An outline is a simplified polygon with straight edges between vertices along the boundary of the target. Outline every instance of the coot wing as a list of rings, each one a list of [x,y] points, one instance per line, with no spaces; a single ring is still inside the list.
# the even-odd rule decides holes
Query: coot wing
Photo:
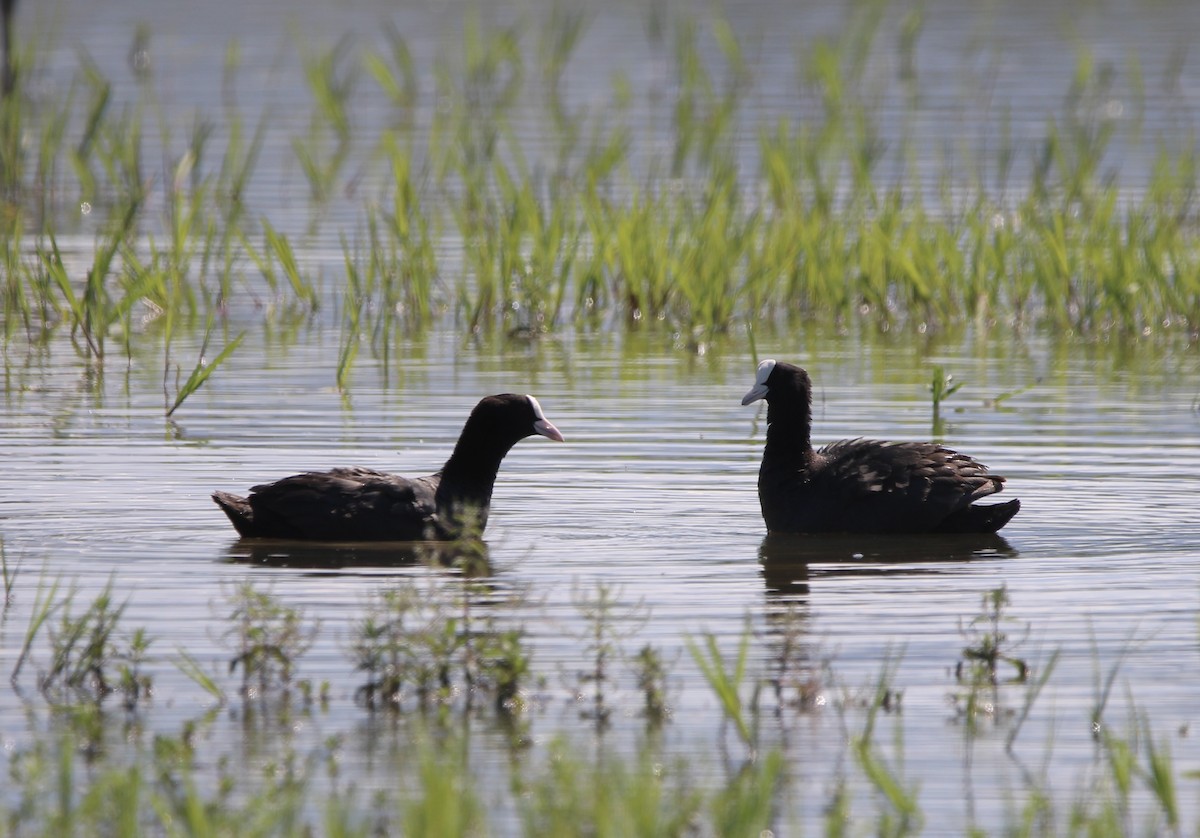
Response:
[[[817,452],[812,478],[814,487],[835,492],[848,505],[870,506],[875,516],[885,509],[897,518],[888,525],[917,529],[935,526],[944,518],[980,499],[1000,490],[1004,478],[988,474],[987,467],[968,456],[933,443],[892,443],[863,439],[854,439],[831,444]]]
[[[327,540],[417,540],[427,537],[426,530],[434,518],[436,481],[430,477],[410,479],[365,468],[352,467],[299,474],[268,484],[253,487],[249,498],[257,527],[284,537]]]

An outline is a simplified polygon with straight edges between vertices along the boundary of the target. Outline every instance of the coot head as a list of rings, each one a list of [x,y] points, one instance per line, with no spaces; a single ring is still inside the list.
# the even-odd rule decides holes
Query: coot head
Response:
[[[535,417],[532,427],[534,433],[542,435],[555,441],[564,441],[563,435],[545,416],[539,403],[535,397],[531,395],[527,395],[526,397]]]
[[[466,426],[473,431],[481,431],[494,438],[512,444],[528,436],[541,435],[556,441],[564,441],[563,435],[546,417],[537,399],[531,395],[501,394],[482,399],[471,412]]]
[[[767,358],[758,365],[754,385],[742,399],[742,406],[763,399],[770,403],[776,397],[786,394],[807,400],[811,389],[810,378],[804,369],[794,365]]]

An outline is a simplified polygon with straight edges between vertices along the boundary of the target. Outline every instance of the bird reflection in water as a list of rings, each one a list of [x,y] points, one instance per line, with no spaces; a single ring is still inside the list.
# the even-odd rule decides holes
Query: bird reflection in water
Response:
[[[881,574],[904,572],[899,566],[1009,558],[1019,555],[1002,536],[990,534],[939,535],[932,537],[920,535],[871,535],[849,534],[823,535],[794,535],[778,534],[766,536],[758,548],[767,593],[785,595],[808,595],[810,579],[814,576]],[[929,572],[927,567],[913,567],[912,573]]]
[[[330,570],[372,568],[396,568],[424,566],[459,570],[463,576],[471,578],[487,578],[493,576],[487,542],[476,539],[440,542],[357,542],[337,543],[260,539],[240,539],[228,547],[227,560],[236,563],[265,565],[274,567]]]
[[[814,634],[810,595],[810,582],[835,576],[936,573],[931,564],[974,561],[1014,557],[1018,554],[1003,537],[993,534],[923,536],[919,535],[769,535],[760,543],[759,556],[766,591],[764,643],[769,674],[767,682],[774,693],[777,706],[803,713],[823,708],[835,679],[831,673],[831,654]]]

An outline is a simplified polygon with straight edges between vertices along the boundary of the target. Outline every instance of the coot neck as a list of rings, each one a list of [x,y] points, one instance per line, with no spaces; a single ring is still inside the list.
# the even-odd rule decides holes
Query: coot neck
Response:
[[[490,500],[500,465],[511,446],[500,444],[495,439],[485,441],[472,439],[468,428],[459,440],[452,454],[441,470],[442,477],[438,492],[439,507],[443,500],[487,504]]]
[[[443,519],[458,518],[465,508],[472,509],[465,514],[478,516],[480,528],[486,521],[494,485],[502,460],[521,436],[492,418],[472,413],[464,427],[450,457],[443,466],[435,502]]]
[[[764,454],[764,462],[791,470],[808,470],[813,453],[811,445],[811,412],[810,395],[808,391],[801,391],[796,398],[768,400],[766,444]]]
[[[442,468],[435,496],[435,500],[442,537],[455,539],[480,537],[487,524],[494,485],[501,461],[507,449],[497,452],[494,439],[490,445],[472,444],[465,431],[451,456]]]

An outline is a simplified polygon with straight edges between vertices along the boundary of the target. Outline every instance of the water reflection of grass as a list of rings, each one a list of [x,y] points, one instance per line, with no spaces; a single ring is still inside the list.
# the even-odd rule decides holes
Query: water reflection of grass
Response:
[[[68,91],[29,87],[37,49],[18,53],[17,87],[0,106],[0,168],[4,178],[4,334],[43,343],[65,328],[98,360],[112,331],[125,342],[146,340],[129,316],[143,302],[196,329],[242,303],[315,309],[324,297],[314,273],[341,271],[334,260],[317,266],[306,248],[335,200],[358,206],[357,223],[341,232],[348,281],[339,283],[345,327],[335,378],[344,389],[361,341],[387,362],[397,335],[448,318],[458,329],[534,333],[596,320],[679,331],[691,346],[746,320],[782,327],[814,317],[886,329],[908,323],[930,329],[968,321],[995,329],[1044,324],[1061,331],[1135,336],[1193,329],[1200,316],[1200,263],[1193,202],[1197,176],[1192,145],[1162,141],[1149,180],[1129,198],[1106,171],[1114,141],[1139,142],[1141,120],[1119,119],[1108,105],[1119,95],[1132,101],[1124,113],[1145,113],[1139,65],[1131,60],[1126,79],[1082,50],[1059,111],[1024,160],[1009,138],[982,158],[974,149],[934,170],[913,170],[907,140],[890,149],[880,137],[881,112],[869,58],[877,42],[877,14],[855,14],[839,37],[816,39],[798,60],[796,93],[808,112],[748,127],[741,106],[755,83],[740,42],[725,20],[669,20],[672,94],[637,106],[661,111],[671,135],[660,153],[638,144],[631,80],[618,78],[609,102],[575,105],[563,79],[587,24],[578,14],[556,13],[537,26],[490,28],[476,15],[467,19],[460,46],[437,61],[430,91],[402,35],[392,29],[382,52],[342,39],[329,49],[304,49],[300,61],[313,105],[305,132],[289,139],[314,207],[306,230],[288,226],[272,209],[248,208],[264,138],[274,130],[264,113],[250,138],[232,96],[218,119],[199,115],[188,132],[170,123],[146,68],[134,101],[122,102],[94,63],[84,59]],[[54,243],[81,203],[102,231],[90,269],[80,270]],[[381,97],[396,113],[367,137],[354,106]],[[911,53],[923,18],[905,18],[905,88],[920,93]],[[151,124],[167,160],[161,177],[151,174],[146,160]],[[225,89],[238,87],[239,49],[227,53]],[[747,129],[757,132],[757,150],[747,153]],[[420,119],[427,96],[438,105]],[[168,211],[151,210],[161,192]]]
[[[672,713],[630,714],[619,697],[622,665],[644,687],[645,657],[626,654],[610,588],[577,599],[602,676],[590,680],[589,687],[613,692],[595,703],[606,708],[605,724],[589,725],[589,748],[561,728],[548,739],[539,735],[552,694],[521,629],[512,627],[532,605],[521,597],[502,599],[487,583],[438,571],[396,585],[372,598],[345,649],[364,683],[346,692],[295,678],[322,626],[272,593],[243,582],[214,607],[212,632],[228,639],[228,665],[184,654],[176,664],[219,705],[164,734],[156,718],[182,697],[160,705],[154,694],[162,667],[144,630],[127,633],[121,623],[125,606],[113,604],[113,581],[82,612],[72,608],[75,591],[40,590],[31,612],[31,658],[45,664],[37,690],[54,716],[48,729],[35,726],[6,750],[9,785],[0,800],[0,819],[12,834],[365,834],[466,835],[747,835],[791,832],[796,814],[780,805],[798,794],[819,796],[800,805],[828,834],[915,834],[930,820],[921,803],[922,770],[907,765],[900,682],[904,655],[891,652],[874,682],[858,687],[840,682],[833,661],[822,659],[820,676],[794,683],[785,659],[752,663],[746,649],[753,640],[794,658],[804,617],[793,608],[780,611],[768,637],[758,638],[747,625],[731,658],[711,635],[692,649],[713,697],[736,729],[735,746],[718,754],[696,749],[693,735],[671,737]],[[1129,834],[1135,821],[1149,832],[1181,830],[1180,771],[1146,719],[1132,713],[1125,728],[1094,718],[1097,752],[1086,781],[1061,802],[1062,785],[1024,769],[1041,758],[1016,738],[1054,668],[1054,658],[1025,668],[1030,681],[994,678],[995,662],[1012,658],[1020,639],[1004,635],[1003,590],[988,592],[964,639],[963,666],[975,666],[976,680],[951,692],[946,744],[966,752],[967,828],[987,832],[975,819],[971,751],[998,729],[1024,788],[1009,801],[1006,817],[1029,833]],[[346,745],[335,736],[310,749],[296,733],[356,713],[402,754],[384,791],[365,798],[356,785],[370,774],[339,780]],[[785,753],[772,739],[799,717],[815,722],[821,714],[835,714],[844,751],[818,789],[794,787]],[[229,759],[216,728],[221,709],[237,720],[251,760]],[[469,741],[489,729],[500,731],[508,757],[483,769]],[[674,676],[658,660],[645,710],[655,710]],[[635,625],[653,620],[653,613],[636,604]],[[578,705],[577,690],[565,684],[562,701]],[[36,718],[39,700],[29,695],[25,711]],[[59,622],[35,643],[52,614]],[[121,711],[111,709],[109,695],[121,697]]]

